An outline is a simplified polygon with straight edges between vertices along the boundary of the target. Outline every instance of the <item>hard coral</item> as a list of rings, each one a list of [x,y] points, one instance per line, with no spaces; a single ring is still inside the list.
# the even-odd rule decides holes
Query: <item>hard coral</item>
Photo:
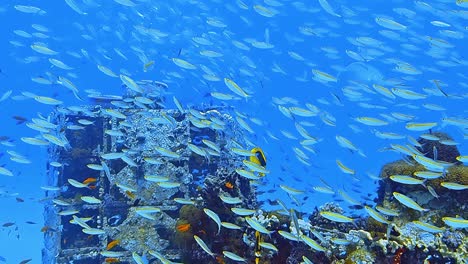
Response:
[[[357,248],[357,249],[349,253],[344,263],[347,264],[368,264],[375,263],[375,254],[363,248]]]

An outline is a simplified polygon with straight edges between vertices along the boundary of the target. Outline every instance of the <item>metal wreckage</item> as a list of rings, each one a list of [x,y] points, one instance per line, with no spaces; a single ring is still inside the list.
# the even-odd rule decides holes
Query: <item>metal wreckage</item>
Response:
[[[58,162],[61,166],[48,165],[48,186],[61,186],[60,191],[50,190],[46,192],[49,201],[45,207],[45,225],[49,227],[44,233],[43,263],[65,264],[126,263],[350,263],[437,263],[455,263],[467,258],[465,229],[446,230],[442,232],[428,232],[410,224],[419,217],[413,212],[380,218],[369,211],[370,217],[355,219],[351,222],[331,220],[322,213],[341,215],[345,211],[335,203],[328,203],[318,208],[303,220],[302,213],[289,209],[278,199],[280,210],[268,212],[260,210],[261,205],[256,196],[256,184],[264,176],[267,160],[261,148],[245,149],[249,144],[244,137],[238,121],[229,114],[232,108],[208,106],[184,110],[175,98],[177,109],[169,110],[164,108],[166,84],[154,81],[139,81],[139,85],[145,90],[145,97],[139,97],[130,91],[125,97],[94,95],[89,96],[96,104],[91,106],[59,108],[49,117],[59,127],[66,142],[63,146],[53,145],[48,149],[50,162]],[[387,177],[404,167],[413,170],[404,161],[396,165],[388,164],[383,170],[378,203],[397,210],[409,211],[389,198],[392,191],[400,189]],[[447,194],[441,194],[436,203],[455,201],[454,206],[464,202]],[[460,164],[456,167],[461,171],[461,183],[467,181],[466,167]],[[405,186],[419,192],[419,186]]]

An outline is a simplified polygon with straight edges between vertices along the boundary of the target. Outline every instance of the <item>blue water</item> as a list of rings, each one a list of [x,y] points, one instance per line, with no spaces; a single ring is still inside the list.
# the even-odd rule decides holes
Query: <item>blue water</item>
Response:
[[[135,7],[127,7],[110,0],[74,0],[84,14],[79,14],[63,1],[14,1],[0,3],[0,70],[0,95],[12,90],[11,96],[0,103],[1,136],[6,136],[13,146],[0,145],[0,164],[14,173],[14,177],[0,176],[0,191],[8,193],[0,195],[0,223],[15,222],[13,227],[0,227],[0,255],[13,264],[32,257],[32,263],[40,263],[43,234],[39,231],[43,225],[41,198],[45,195],[39,187],[45,185],[47,149],[26,145],[20,137],[33,137],[38,134],[22,124],[17,125],[13,116],[22,116],[29,120],[41,114],[47,116],[54,108],[20,96],[24,91],[61,100],[65,106],[88,104],[86,89],[93,89],[106,94],[120,95],[124,93],[120,79],[107,76],[97,69],[97,65],[104,65],[117,74],[122,73],[136,80],[149,79],[163,81],[169,85],[167,107],[174,108],[171,97],[175,95],[184,107],[195,107],[203,103],[228,104],[241,113],[261,120],[262,126],[247,121],[254,130],[254,134],[245,133],[248,139],[265,150],[270,172],[259,190],[264,191],[275,190],[267,195],[271,199],[278,197],[301,212],[311,212],[314,207],[335,199],[332,195],[312,192],[313,186],[324,186],[320,178],[335,189],[343,189],[357,199],[369,195],[373,198],[378,183],[367,174],[377,175],[384,164],[401,158],[399,153],[383,150],[393,144],[409,144],[406,139],[387,140],[376,137],[372,130],[395,133],[416,138],[423,132],[407,131],[404,121],[390,120],[387,126],[373,127],[356,122],[354,118],[364,116],[386,119],[393,112],[414,115],[414,122],[438,122],[434,130],[449,133],[459,145],[460,152],[466,156],[467,129],[443,124],[442,117],[467,118],[466,108],[468,60],[466,43],[468,8],[455,5],[455,1],[374,1],[370,4],[358,4],[354,1],[328,1],[339,17],[326,12],[317,1],[244,1],[249,10],[244,10],[234,1],[169,1],[135,0]],[[336,126],[326,125],[319,117],[295,117],[296,122],[309,121],[314,127],[305,127],[310,135],[322,140],[313,147],[316,154],[303,150],[309,157],[310,166],[306,166],[295,157],[293,147],[301,148],[302,137],[296,131],[293,120],[284,116],[272,101],[273,97],[290,97],[297,101],[297,106],[304,108],[308,102],[336,118]],[[427,95],[426,99],[410,100],[399,97],[391,100],[374,91],[372,84],[379,84],[389,88],[398,87]],[[232,93],[222,81],[227,76],[253,96],[247,99],[223,101],[208,96],[210,92]],[[380,107],[372,109],[364,108],[343,94],[343,88],[349,85],[349,80],[367,85],[367,89],[359,89],[360,101]],[[381,30],[390,30],[374,22],[377,17],[392,19],[405,26],[404,30],[392,30],[401,36],[397,39],[383,36]],[[308,197],[300,206],[295,205],[277,185],[284,184],[307,192],[300,199]],[[35,36],[27,38],[14,34],[15,29],[37,34],[31,24],[39,24],[47,28],[46,38]],[[56,83],[59,75],[73,81],[84,101],[78,101],[70,90]],[[336,134],[347,138],[364,153],[366,157],[339,146],[335,139]],[[312,69],[328,73],[338,78],[337,82],[322,83],[313,79]],[[414,76],[394,70],[396,60],[410,64],[420,72]],[[51,56],[38,53],[29,47],[36,42],[42,42],[59,54]],[[29,158],[33,163],[25,165],[11,162],[7,150],[13,150]],[[156,29],[165,34],[158,39],[137,32],[136,26]],[[258,49],[249,44],[249,39],[264,41],[268,34],[272,49]],[[182,69],[172,62],[172,58],[180,58],[198,66],[195,70]],[[46,14],[18,12],[14,5],[37,6]],[[262,16],[253,9],[254,4],[277,10],[273,17]],[[203,79],[202,65],[210,68],[221,81],[213,82]],[[440,80],[442,90],[450,96],[428,94],[423,88],[438,89],[432,80]],[[354,178],[338,169],[336,159],[356,171]],[[63,70],[48,63],[51,57],[66,63],[73,70]],[[374,46],[356,43],[357,37],[368,37],[380,41]],[[223,54],[221,58],[210,58],[199,55],[201,50],[212,50]],[[191,38],[204,36],[212,42],[211,46],[198,45]],[[34,82],[30,79],[41,76],[50,79],[54,84],[46,85]],[[346,50],[359,52],[364,61],[359,62],[347,55]],[[226,27],[215,27],[205,22],[211,18],[219,19]],[[234,39],[250,47],[249,51],[238,49],[231,43]],[[436,104],[446,109],[442,111],[428,110],[423,104]],[[300,32],[300,27],[310,27],[314,33],[308,36]],[[292,58],[287,52],[294,52],[304,57],[303,62]],[[287,139],[280,131],[291,132],[298,140]],[[449,47],[443,47],[429,37],[451,43]],[[156,62],[146,73],[142,70],[147,61]],[[271,71],[275,63],[284,70],[285,74]],[[407,17],[395,8],[404,8],[413,14]],[[120,50],[128,59],[120,57],[114,49]],[[444,28],[431,20],[447,23]],[[242,70],[250,72],[254,76],[247,76]],[[269,132],[280,140],[271,139]],[[16,197],[22,198],[25,202],[17,202]],[[143,53],[147,60],[140,60]],[[38,224],[26,224],[28,220]]]

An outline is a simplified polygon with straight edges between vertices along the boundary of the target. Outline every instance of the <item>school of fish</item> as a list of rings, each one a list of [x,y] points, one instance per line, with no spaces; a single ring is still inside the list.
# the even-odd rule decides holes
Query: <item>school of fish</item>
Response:
[[[375,11],[376,5],[327,0],[308,1],[278,0],[249,1],[245,0],[226,1],[82,0],[58,0],[52,6],[47,3],[15,0],[0,6],[0,14],[18,18],[19,22],[8,25],[8,46],[4,52],[20,71],[21,80],[10,81],[14,86],[0,85],[0,104],[3,108],[29,104],[37,112],[15,113],[14,120],[1,121],[24,126],[26,133],[19,135],[9,130],[0,132],[0,177],[17,177],[34,161],[33,155],[18,152],[17,147],[45,150],[49,146],[54,145],[68,151],[73,149],[65,135],[65,130],[80,130],[96,124],[84,118],[63,128],[51,122],[46,113],[53,111],[71,114],[81,113],[90,119],[96,115],[80,105],[100,103],[92,98],[120,98],[123,85],[137,95],[130,101],[118,104],[112,109],[103,109],[100,114],[115,118],[124,126],[133,126],[122,109],[135,108],[147,109],[155,103],[155,97],[145,91],[139,80],[152,79],[161,80],[162,94],[169,98],[161,107],[190,113],[190,122],[197,128],[209,127],[221,133],[225,124],[217,118],[207,119],[204,113],[195,109],[202,104],[233,106],[232,117],[243,131],[246,144],[227,150],[245,159],[235,171],[258,186],[259,199],[290,216],[296,229],[293,233],[278,231],[284,238],[303,243],[315,251],[326,251],[317,235],[306,234],[299,229],[297,212],[307,213],[326,201],[339,200],[358,209],[350,209],[343,214],[327,211],[320,212],[320,216],[337,223],[354,223],[357,216],[366,215],[383,224],[392,225],[387,216],[395,216],[399,213],[372,202],[373,193],[364,186],[375,186],[380,179],[375,173],[385,162],[407,156],[426,169],[413,175],[393,175],[389,178],[398,184],[424,186],[429,181],[443,177],[453,164],[437,160],[437,149],[430,155],[418,151],[418,136],[460,148],[459,162],[467,164],[468,116],[464,105],[468,97],[468,54],[466,48],[468,2],[460,0],[396,1]],[[277,230],[270,230],[254,218],[255,210],[234,206],[242,201],[237,197],[219,196],[233,213],[244,219],[243,226],[223,221],[214,208],[203,208],[203,212],[216,224],[218,235],[222,228],[243,232],[248,228],[259,232],[264,239],[259,246],[273,252],[282,251],[267,240]],[[71,215],[73,224],[79,225],[83,233],[92,236],[106,235],[106,231],[89,225],[92,216],[81,215],[67,200],[56,198],[51,201],[61,208],[60,215]],[[467,229],[468,220],[461,217],[462,211],[441,218],[446,226],[440,227],[416,219],[413,224],[428,232],[440,232],[446,228]],[[86,164],[92,170],[109,172],[105,161],[119,159],[135,169],[139,166],[128,152],[99,153],[103,162]],[[240,262],[249,262],[241,252],[215,251],[197,234],[192,239],[206,254]],[[212,141],[204,139],[202,148],[188,142],[187,148],[208,160],[226,150]],[[89,178],[84,181],[68,180],[68,186],[36,186],[40,191],[59,192],[64,188],[94,189],[97,179]],[[402,205],[424,214],[429,211],[407,194],[394,191],[392,197]],[[145,175],[145,180],[166,189],[179,188],[182,183],[157,175]],[[163,263],[174,263],[158,252],[131,252],[135,263],[146,263],[148,258],[157,258]],[[114,240],[99,252],[110,263],[119,261],[120,253],[111,250],[122,241]],[[153,222],[161,208],[141,205],[134,213]],[[269,161],[267,167],[252,161],[252,148],[261,145]],[[179,153],[161,146],[154,150],[164,159],[180,159]],[[468,185],[444,181],[440,185],[454,192],[466,192]],[[433,135],[432,131],[450,131],[455,140],[441,140]],[[5,189],[1,180],[0,197],[17,197],[25,194]],[[5,84],[14,73],[2,63],[0,76]],[[97,197],[79,196],[80,202],[92,205],[103,203]],[[139,191],[119,182],[116,186],[131,197]],[[166,114],[154,122],[174,124],[174,119]],[[104,131],[111,137],[126,137],[117,129]],[[175,198],[177,204],[197,204],[193,199]],[[19,224],[11,218],[2,228],[16,228]],[[147,163],[156,164],[162,161],[149,157],[140,157]],[[68,165],[53,160],[49,165],[58,168]],[[57,231],[52,227],[43,227],[39,232]],[[349,241],[338,239],[332,243],[346,245]],[[302,263],[313,263],[305,257]],[[428,187],[427,193],[437,195]],[[179,226],[181,231],[191,226]]]

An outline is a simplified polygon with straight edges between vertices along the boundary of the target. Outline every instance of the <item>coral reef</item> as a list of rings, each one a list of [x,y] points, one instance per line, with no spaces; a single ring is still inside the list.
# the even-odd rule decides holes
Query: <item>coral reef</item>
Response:
[[[347,264],[370,264],[375,263],[375,254],[363,248],[358,248],[355,250],[350,252],[346,258],[344,263]]]
[[[455,160],[459,153],[455,144],[451,144],[452,140],[446,133],[437,132],[425,135],[418,139],[420,145],[419,149],[428,158],[435,159],[439,162],[443,161],[450,163],[443,176],[433,179],[428,179],[422,184],[410,185],[392,181],[389,177],[393,175],[407,175],[411,176],[418,171],[428,170],[415,161],[411,162],[408,158],[387,164],[382,169],[380,175],[382,180],[378,189],[377,205],[399,211],[398,217],[393,217],[390,240],[385,240],[377,231],[382,232],[385,225],[379,227],[379,223],[369,220],[367,230],[374,231],[373,235],[380,237],[379,244],[384,254],[388,254],[388,249],[392,252],[405,248],[401,253],[401,263],[421,263],[425,260],[439,260],[445,263],[464,263],[468,256],[466,246],[466,230],[455,230],[447,226],[441,218],[448,216],[461,216],[464,220],[468,217],[466,210],[466,190],[454,190],[443,187],[441,182],[450,182],[468,185],[468,167]],[[393,192],[403,193],[419,205],[425,209],[421,212],[409,208],[393,198]],[[423,225],[431,225],[424,227],[418,227],[414,221]]]
[[[87,221],[89,225],[106,232],[106,238],[95,236],[90,239],[81,231],[82,226],[70,223],[70,215],[60,219],[63,226],[62,247],[66,249],[100,243],[100,249],[93,251],[96,257],[109,238],[121,241],[118,250],[126,253],[135,252],[139,254],[153,250],[176,261],[187,263],[233,263],[223,252],[231,252],[245,258],[247,263],[300,263],[307,258],[314,263],[422,263],[426,260],[431,262],[462,263],[468,258],[466,229],[453,229],[446,225],[442,217],[459,217],[467,219],[466,190],[452,190],[442,186],[442,181],[468,185],[468,168],[455,159],[460,154],[449,136],[439,132],[427,134],[413,142],[426,157],[450,163],[440,178],[426,180],[423,184],[404,184],[391,180],[391,175],[410,175],[427,169],[410,156],[383,166],[376,201],[369,200],[352,208],[352,213],[331,202],[318,207],[306,217],[306,213],[291,210],[269,211],[261,210],[254,184],[248,179],[238,174],[235,169],[244,168],[243,161],[247,156],[235,154],[230,149],[248,146],[235,120],[213,108],[183,111],[161,111],[156,103],[153,109],[145,109],[144,113],[136,109],[121,110],[128,117],[124,122],[105,114],[93,120],[100,131],[72,131],[68,136],[73,149],[60,154],[64,161],[73,161],[73,166],[64,166],[64,175],[71,175],[80,183],[91,176],[96,182],[77,193],[65,191],[57,198],[75,202],[80,211],[80,216],[105,214]],[[378,221],[359,211],[366,206],[373,207],[373,204],[398,212],[391,216],[385,216],[386,221]],[[250,218],[263,227],[258,227],[232,212],[233,207],[252,209]],[[394,191],[403,194],[423,208],[419,210],[409,208],[394,197]],[[86,205],[80,200],[83,195],[96,196],[103,202],[99,205]],[[322,216],[324,211],[339,214],[343,218],[335,221]],[[102,153],[123,155],[117,159],[102,159]],[[151,214],[143,214],[136,209],[153,206]],[[91,171],[86,165],[90,163],[101,169]],[[194,234],[206,244],[204,248],[194,238]],[[67,179],[61,176],[59,184],[67,184]],[[73,237],[68,235],[70,230],[81,235]],[[130,262],[130,253],[120,260]],[[159,185],[163,183],[175,183],[175,187]],[[103,137],[86,137],[87,133]],[[209,216],[206,209],[218,216]],[[111,131],[112,137],[103,131]]]

